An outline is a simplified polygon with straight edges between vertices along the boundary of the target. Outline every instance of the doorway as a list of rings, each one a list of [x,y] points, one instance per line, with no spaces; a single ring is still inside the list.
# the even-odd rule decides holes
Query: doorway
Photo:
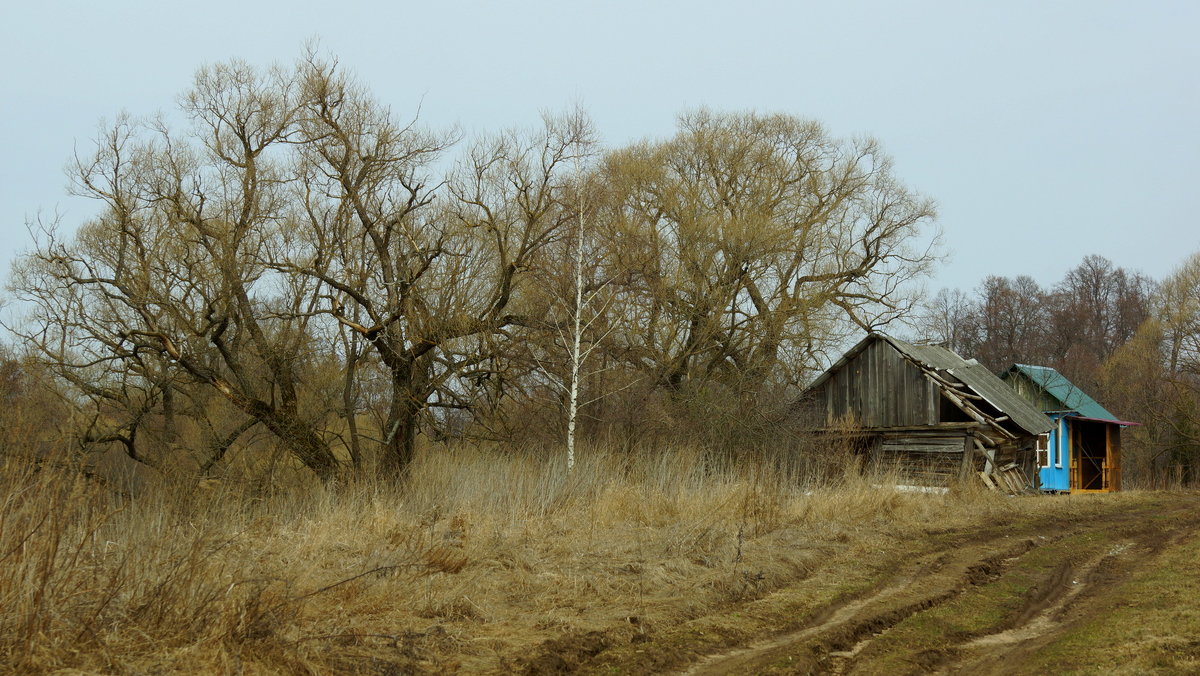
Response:
[[[1104,422],[1077,419],[1071,421],[1071,449],[1072,489],[1088,491],[1105,491],[1112,490],[1109,477],[1110,461],[1108,425]]]

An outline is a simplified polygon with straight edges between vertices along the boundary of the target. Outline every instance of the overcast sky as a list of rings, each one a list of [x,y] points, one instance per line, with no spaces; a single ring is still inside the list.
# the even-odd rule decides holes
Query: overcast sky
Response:
[[[469,134],[537,124],[539,113],[580,104],[591,113],[608,146],[671,133],[677,112],[703,105],[715,110],[781,112],[821,120],[836,136],[874,135],[894,158],[897,176],[938,203],[947,261],[928,286],[974,288],[987,274],[1028,274],[1049,285],[1087,254],[1096,253],[1160,279],[1200,244],[1197,179],[1200,169],[1200,2],[839,2],[570,2],[265,2],[253,0],[203,2],[2,2],[0,17],[0,267],[29,244],[24,221],[38,212],[60,212],[71,225],[94,215],[96,204],[66,195],[63,167],[75,149],[89,150],[99,121],[125,110],[139,116],[172,109],[198,66],[237,57],[258,65],[293,61],[312,37],[400,114],[412,114],[420,104],[426,125],[459,125]]]

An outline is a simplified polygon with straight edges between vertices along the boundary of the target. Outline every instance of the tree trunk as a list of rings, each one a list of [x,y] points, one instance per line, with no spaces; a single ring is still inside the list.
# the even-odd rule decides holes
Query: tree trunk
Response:
[[[418,396],[412,377],[405,371],[393,372],[392,379],[392,394],[385,431],[384,455],[379,464],[379,471],[382,476],[400,480],[406,479],[410,470],[415,451],[415,440],[423,398]]]
[[[220,377],[181,360],[181,364],[192,373],[198,375],[202,373],[219,392],[236,407],[264,425],[287,447],[288,451],[310,469],[324,482],[332,479],[339,466],[337,458],[312,427],[299,418],[294,412],[281,411],[261,400],[245,396]]]
[[[258,419],[283,442],[291,453],[325,483],[334,477],[339,465],[337,458],[312,427],[293,416],[286,415],[272,409],[264,412]]]
[[[348,437],[348,447],[353,468],[356,473],[361,473],[363,462],[357,422],[357,409],[355,392],[354,388],[357,365],[360,353],[347,346],[347,356],[346,373],[344,374],[342,398],[343,410],[347,425]]]

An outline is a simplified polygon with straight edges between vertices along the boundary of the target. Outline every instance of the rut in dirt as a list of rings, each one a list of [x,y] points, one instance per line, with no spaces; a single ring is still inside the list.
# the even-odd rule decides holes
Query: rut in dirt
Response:
[[[1021,673],[1024,660],[1057,639],[1073,625],[1104,611],[1100,607],[1113,587],[1139,570],[1153,565],[1158,555],[1190,534],[1192,529],[1183,523],[1161,529],[1147,529],[1122,533],[1127,539],[1116,542],[1102,553],[1077,566],[1062,565],[1042,593],[1032,596],[1010,627],[1003,631],[969,639],[945,654],[948,658],[935,665],[939,674],[1002,674]]]
[[[986,546],[928,555],[904,569],[873,593],[838,606],[804,629],[743,649],[711,657],[695,665],[683,673],[700,676],[739,673],[753,673],[769,667],[781,671],[836,673],[846,668],[865,642],[910,617],[946,602],[972,587],[989,584],[999,578],[1007,567],[1034,548],[1051,541],[1028,538],[1000,549]]]
[[[906,567],[870,594],[829,607],[803,629],[751,646],[707,658],[683,673],[691,674],[808,673],[839,674],[871,670],[859,661],[878,638],[906,619],[940,606],[970,590],[979,590],[998,580],[1029,552],[1074,535],[1102,530],[1113,537],[1107,548],[1081,561],[1068,557],[1033,586],[1025,600],[1001,630],[991,634],[960,637],[960,642],[942,649],[903,656],[915,673],[1019,673],[1020,657],[1057,636],[1079,617],[1086,617],[1094,600],[1141,566],[1149,565],[1158,552],[1191,531],[1190,509],[1179,508],[1163,514],[1144,511],[1107,515],[1094,521],[1061,525],[1053,534],[1036,535],[1002,548],[993,536],[965,538]]]

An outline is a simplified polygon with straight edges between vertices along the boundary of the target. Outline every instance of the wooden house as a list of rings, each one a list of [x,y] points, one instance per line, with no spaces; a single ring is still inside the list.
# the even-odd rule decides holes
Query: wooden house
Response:
[[[1048,434],[1044,450],[1039,450],[1037,463],[1041,490],[1051,492],[1109,492],[1119,490],[1121,482],[1120,435],[1122,427],[1140,424],[1120,420],[1053,368],[1016,363],[1000,376],[1023,398],[1045,413],[1055,425]]]
[[[880,333],[870,333],[815,380],[808,390],[808,401],[829,431],[839,429],[839,421],[853,420],[858,452],[875,464],[897,467],[903,483],[918,486],[948,486],[956,481],[977,480],[1009,492],[1034,489],[1036,478],[1036,443],[1054,427],[1050,420],[988,369],[941,346],[911,344]]]

